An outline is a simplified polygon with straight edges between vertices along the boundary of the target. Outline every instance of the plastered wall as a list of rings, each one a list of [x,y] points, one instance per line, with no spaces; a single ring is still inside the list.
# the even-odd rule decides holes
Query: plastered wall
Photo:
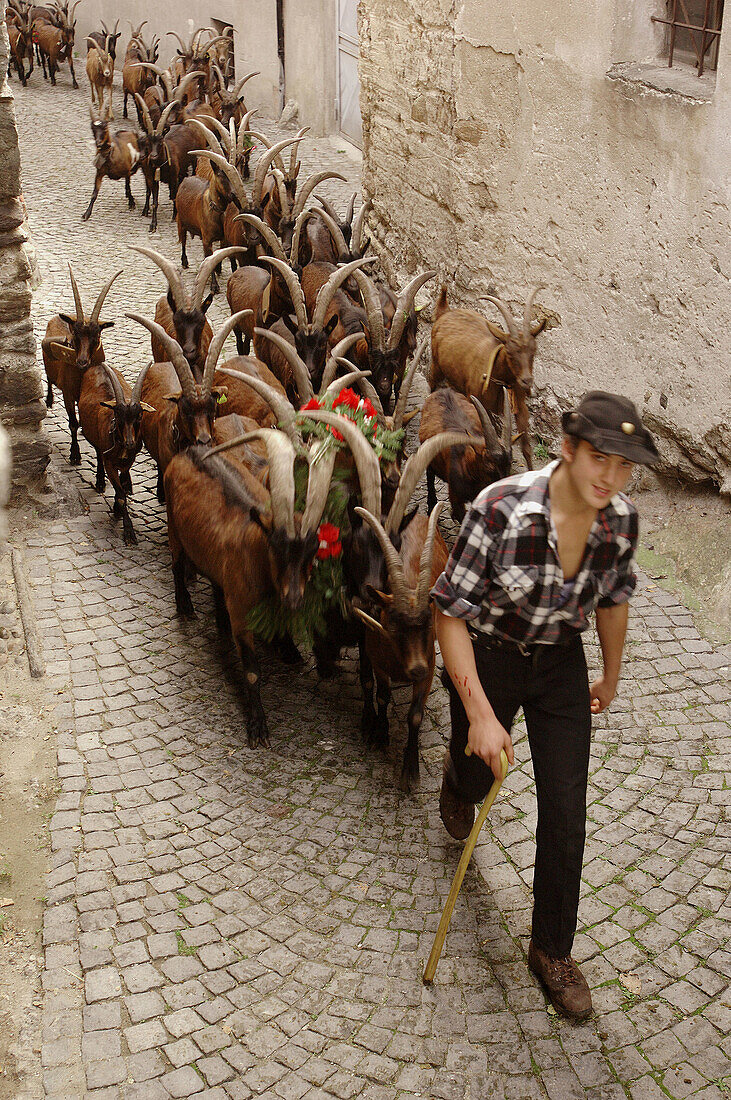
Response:
[[[362,110],[364,121],[364,190],[374,200],[370,226],[375,244],[395,281],[427,266],[437,266],[456,303],[490,310],[478,297],[495,292],[512,302],[518,317],[530,288],[540,282],[539,309],[551,318],[536,355],[535,421],[539,431],[557,431],[560,412],[590,387],[616,390],[633,397],[660,438],[664,470],[695,480],[710,479],[731,494],[731,366],[728,335],[729,300],[730,34],[722,40],[718,76],[701,80],[687,72],[683,93],[657,90],[667,69],[650,70],[663,38],[648,19],[658,6],[649,0],[559,0],[550,6],[536,0],[499,5],[478,0],[360,0]]]

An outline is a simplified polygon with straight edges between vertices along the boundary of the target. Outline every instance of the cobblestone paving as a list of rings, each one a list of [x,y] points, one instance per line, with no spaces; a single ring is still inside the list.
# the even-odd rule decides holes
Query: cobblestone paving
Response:
[[[439,822],[436,796],[446,718],[446,695],[435,686],[422,732],[422,784],[416,796],[405,799],[396,789],[402,734],[385,759],[366,752],[357,735],[359,708],[355,665],[346,661],[337,684],[319,684],[310,662],[295,674],[272,658],[265,660],[263,696],[273,734],[270,752],[246,748],[232,654],[216,638],[208,585],[199,581],[192,594],[201,618],[185,625],[175,615],[164,527],[149,459],[133,470],[138,548],[124,549],[106,499],[93,493],[93,463],[82,439],[83,467],[68,468],[68,431],[58,405],[47,422],[69,477],[80,489],[84,513],[52,523],[25,547],[56,710],[60,796],[51,824],[52,854],[43,937],[45,949],[43,1051],[47,1097],[156,1100],[170,1097],[394,1100],[398,1097],[631,1100],[727,1097],[731,1066],[728,920],[731,868],[725,773],[729,758],[729,649],[714,648],[695,631],[691,613],[644,576],[634,601],[622,695],[596,723],[591,770],[588,842],[576,953],[593,989],[596,1018],[576,1027],[552,1016],[526,965],[535,818],[531,771],[524,729],[517,728],[517,762],[494,809],[460,895],[434,986],[425,989],[420,977],[459,854]],[[122,317],[131,306],[150,314],[164,281],[156,269],[125,252],[125,243],[148,243],[147,223],[126,209],[121,185],[106,182],[88,226],[79,221],[92,183],[86,91],[73,92],[63,75],[56,90],[34,83],[17,94],[26,197],[43,280],[36,302],[38,334],[58,307],[70,308],[66,261],[73,262],[85,302],[117,266],[126,267],[104,310],[118,325],[105,338],[109,358],[132,376],[148,355],[147,336]],[[355,167],[328,143],[309,143],[303,164]],[[166,202],[154,246],[178,256]],[[339,204],[352,188],[336,184],[328,193]],[[397,696],[397,721],[404,729],[405,695]],[[589,638],[589,657],[597,665],[596,639]]]

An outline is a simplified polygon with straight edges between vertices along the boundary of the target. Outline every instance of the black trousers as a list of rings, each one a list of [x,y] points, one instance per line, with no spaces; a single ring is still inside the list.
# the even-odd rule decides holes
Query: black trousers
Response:
[[[488,648],[476,643],[474,647],[478,677],[500,723],[509,732],[519,707],[524,711],[534,769],[538,810],[533,895],[532,937],[537,946],[554,958],[570,955],[576,926],[586,823],[586,798],[591,730],[590,700],[587,667],[581,640],[578,636],[567,645],[536,646],[525,656],[515,645],[492,643]],[[491,770],[478,756],[465,756],[469,723],[462,703],[445,671],[444,680],[449,688],[452,732],[450,747],[452,766],[448,776],[459,795],[469,801],[482,802],[494,779]]]

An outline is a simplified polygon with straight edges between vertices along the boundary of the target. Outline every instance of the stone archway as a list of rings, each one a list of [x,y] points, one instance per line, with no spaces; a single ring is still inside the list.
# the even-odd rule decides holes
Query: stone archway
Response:
[[[51,445],[42,425],[46,412],[31,320],[32,264],[26,247],[28,232],[21,188],[18,140],[12,91],[6,77],[9,49],[5,20],[6,0],[0,0],[0,419],[8,435],[12,451],[12,499],[19,502],[45,489],[45,470],[50,459]],[[0,484],[3,480],[3,472],[0,468]]]

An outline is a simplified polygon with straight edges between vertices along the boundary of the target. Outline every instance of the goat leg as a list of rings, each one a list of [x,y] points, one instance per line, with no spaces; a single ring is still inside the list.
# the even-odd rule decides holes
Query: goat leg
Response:
[[[82,220],[88,221],[91,215],[93,207],[99,193],[102,181],[105,177],[105,173],[99,169],[96,174],[92,196],[88,206],[86,210],[82,216]]]
[[[221,635],[228,636],[231,634],[231,623],[227,608],[223,591],[218,585],[212,583],[215,612],[215,619],[217,630]]]
[[[196,614],[186,584],[186,577],[187,557],[169,525],[169,539],[172,558],[172,569],[174,584],[176,610],[181,617],[188,619],[196,619]],[[168,512],[168,522],[170,525],[170,517]]]
[[[435,475],[431,465],[427,467],[426,475],[427,479],[427,511],[430,513],[436,507],[437,499],[435,484]]]
[[[52,408],[54,401],[54,397],[52,385],[49,380],[47,388],[46,401],[47,408]]]
[[[268,728],[260,694],[261,669],[255,652],[253,635],[247,630],[239,630],[234,631],[236,644],[242,662],[244,674],[243,683],[245,703],[248,747],[254,748],[260,745],[269,746]],[[233,610],[229,607],[229,614]]]
[[[405,793],[410,793],[413,783],[419,780],[419,733],[423,718],[424,707],[431,685],[431,676],[428,680],[413,684],[412,701],[409,709],[407,721],[408,729],[408,738],[404,753],[400,782],[400,789]]]
[[[123,97],[123,118],[126,119],[128,118],[128,97],[129,93],[125,89]]]
[[[371,741],[376,720],[376,713],[373,700],[374,692],[374,678],[372,665],[366,649],[364,635],[359,641],[359,674],[363,697],[363,708],[361,720],[361,736],[367,743]]]
[[[533,456],[529,430],[529,413],[525,396],[519,390],[515,390],[516,400],[516,410],[515,414],[516,430],[522,434],[521,439],[521,448],[526,464],[528,470],[533,470]]]
[[[104,458],[101,451],[96,451],[97,461],[97,467],[95,483],[95,491],[103,494],[106,482]]]
[[[378,748],[385,749],[389,742],[389,727],[387,711],[391,698],[391,692],[390,681],[376,672],[376,693],[378,712],[371,742]]]
[[[131,482],[129,468],[120,469],[112,462],[106,459],[104,465],[110,482],[114,490],[113,515],[122,517],[123,529],[123,537],[125,545],[137,545],[137,539],[129,513],[125,482]]]
[[[153,178],[152,185],[152,215],[150,227],[150,232],[155,232],[157,228],[158,205],[159,199],[159,181],[155,178]]]
[[[74,69],[73,60],[72,54],[69,52],[68,60],[72,77],[72,85],[74,89],[78,89],[79,85],[77,81]]]
[[[136,205],[134,197],[132,193],[131,188],[130,177],[126,175],[125,180],[125,194],[127,198],[128,202],[129,209],[134,209]]]
[[[76,413],[76,406],[73,398],[64,394],[64,401],[69,421],[69,426],[71,437],[70,459],[69,460],[71,465],[80,465],[81,461],[81,456],[78,441],[78,432],[79,424]]]
[[[166,502],[165,493],[163,473],[162,469],[158,465],[156,492],[157,499],[159,503],[163,504]]]
[[[187,235],[186,229],[179,225],[179,238],[181,246],[181,266],[186,269],[188,268],[189,264],[186,251]]]

